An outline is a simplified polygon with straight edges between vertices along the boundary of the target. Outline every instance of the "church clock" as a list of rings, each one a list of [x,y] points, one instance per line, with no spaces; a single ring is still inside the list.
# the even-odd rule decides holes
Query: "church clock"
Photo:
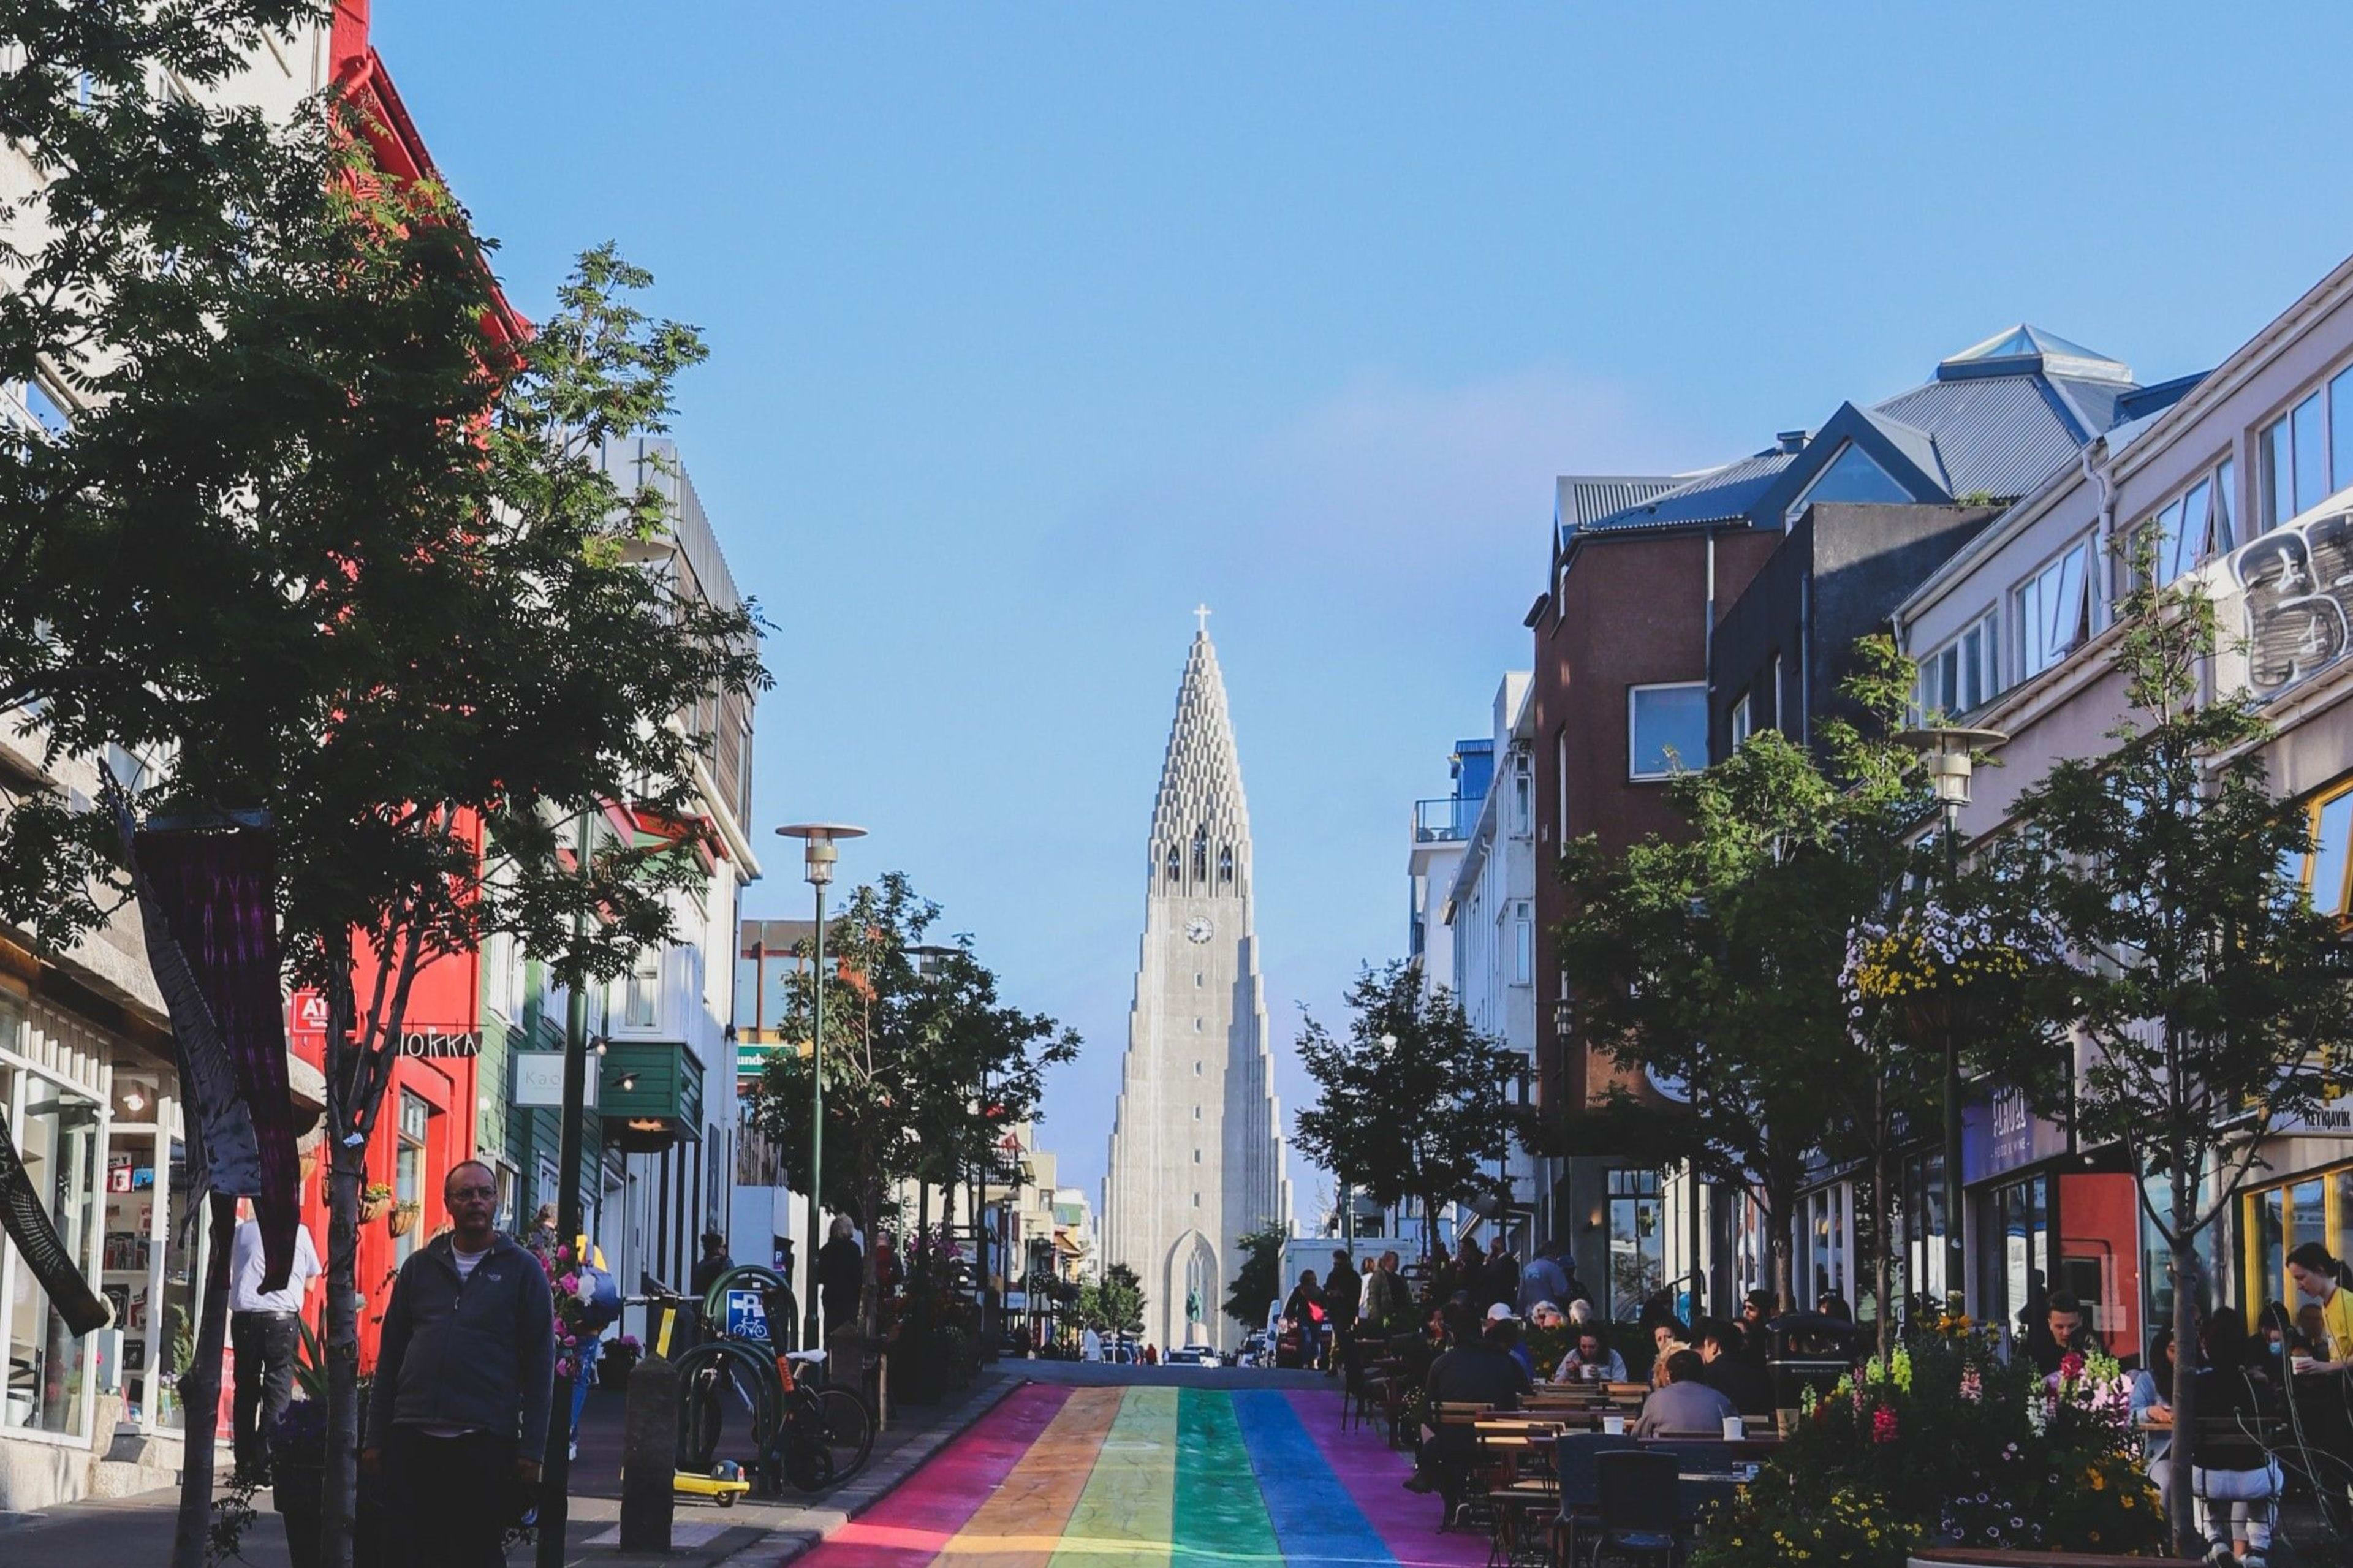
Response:
[[[1188,941],[1197,944],[1208,942],[1213,933],[1213,928],[1209,920],[1201,916],[1196,916],[1187,921],[1183,931]]]

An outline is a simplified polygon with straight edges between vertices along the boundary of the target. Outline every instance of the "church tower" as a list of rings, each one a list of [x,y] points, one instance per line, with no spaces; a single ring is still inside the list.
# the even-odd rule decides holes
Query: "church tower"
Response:
[[[1222,1310],[1240,1258],[1239,1237],[1271,1224],[1290,1232],[1292,1211],[1253,925],[1251,844],[1245,799],[1222,679],[1203,609],[1184,671],[1150,830],[1145,929],[1103,1195],[1103,1258],[1132,1268],[1143,1284],[1146,1339],[1166,1349],[1196,1342],[1223,1348],[1239,1342],[1242,1331]]]

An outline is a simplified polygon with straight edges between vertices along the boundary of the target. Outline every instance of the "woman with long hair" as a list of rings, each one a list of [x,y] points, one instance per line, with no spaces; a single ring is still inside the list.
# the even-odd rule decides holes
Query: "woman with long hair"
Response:
[[[2200,1335],[2204,1363],[2195,1376],[2197,1428],[2175,1432],[2170,1454],[2149,1468],[2162,1492],[2179,1473],[2182,1458],[2188,1457],[2198,1531],[2210,1542],[2206,1563],[2218,1568],[2236,1561],[2246,1568],[2264,1568],[2284,1479],[2282,1468],[2267,1448],[2265,1428],[2276,1413],[2277,1392],[2260,1368],[2242,1318],[2235,1308],[2222,1307],[2208,1317]],[[2228,1534],[2217,1534],[2214,1504],[2229,1503]]]
[[[2313,1345],[2314,1364],[2301,1370],[2316,1373],[2344,1372],[2353,1362],[2353,1271],[2318,1242],[2306,1242],[2288,1254],[2287,1271],[2298,1292],[2318,1305],[2327,1343]]]

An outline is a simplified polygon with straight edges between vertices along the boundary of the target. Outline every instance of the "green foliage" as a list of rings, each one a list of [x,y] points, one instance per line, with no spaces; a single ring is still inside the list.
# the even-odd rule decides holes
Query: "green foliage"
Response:
[[[1078,1289],[1073,1310],[1080,1325],[1105,1332],[1138,1333],[1142,1331],[1144,1299],[1137,1275],[1125,1264],[1112,1264],[1100,1280],[1084,1281]]]
[[[1733,1505],[1720,1510],[1694,1559],[1697,1568],[1777,1568],[1806,1551],[1825,1561],[1901,1568],[1907,1547],[1926,1537],[1968,1545],[2127,1554],[2158,1545],[2163,1529],[2155,1493],[2139,1467],[2126,1417],[2128,1395],[2122,1373],[2105,1358],[2052,1387],[2026,1362],[2004,1363],[1986,1336],[1915,1333],[1895,1352],[1808,1409],[1796,1433]]]
[[[1418,966],[1394,961],[1377,971],[1365,968],[1345,996],[1352,1016],[1346,1039],[1335,1038],[1314,1017],[1305,1017],[1296,1044],[1303,1064],[1317,1086],[1317,1103],[1298,1114],[1295,1145],[1338,1178],[1386,1205],[1411,1200],[1422,1206],[1433,1246],[1439,1208],[1486,1192],[1493,1179],[1486,1170],[1507,1150],[1512,1131],[1504,1092],[1502,1071],[1520,1058],[1471,1026],[1457,999],[1441,988],[1425,994]]]
[[[1080,1039],[1048,1017],[1002,1005],[994,973],[977,960],[965,935],[942,945],[926,942],[941,911],[895,871],[854,890],[838,917],[828,917],[823,1070],[825,1120],[820,1199],[830,1209],[857,1215],[870,1236],[882,1218],[890,1188],[902,1178],[944,1184],[998,1158],[995,1142],[1008,1126],[1036,1118],[1046,1068],[1074,1058]],[[755,1115],[782,1152],[788,1183],[806,1191],[814,1095],[808,1055],[779,1053],[769,1061],[757,1090]],[[790,980],[781,1016],[788,1037],[808,1038],[815,1031],[815,966],[805,962]],[[814,959],[814,942],[804,942],[799,956]]]
[[[1579,1034],[1613,1058],[1623,1078],[1599,1096],[1600,1114],[1573,1120],[1574,1152],[1652,1150],[1663,1161],[1688,1158],[1714,1181],[1748,1189],[1773,1217],[1778,1285],[1788,1295],[1787,1225],[1810,1159],[1826,1151],[1848,1157],[1883,1155],[1908,1117],[1914,1125],[1934,1107],[1937,1078],[1919,1058],[1925,1042],[1887,1031],[1858,1036],[1840,982],[1856,926],[1890,917],[1927,870],[1912,840],[1927,805],[1908,750],[1897,742],[1914,669],[1883,637],[1857,645],[1854,672],[1841,689],[1865,718],[1823,723],[1821,756],[1771,730],[1755,733],[1729,758],[1665,786],[1686,831],[1645,839],[1614,857],[1590,837],[1570,845],[1561,862],[1574,910],[1560,931],[1560,959],[1577,1001]],[[1689,1114],[1630,1086],[1645,1072],[1679,1083],[1695,1109]]]
[[[1264,1328],[1269,1305],[1282,1298],[1281,1271],[1282,1253],[1288,1235],[1281,1228],[1270,1226],[1246,1232],[1237,1239],[1243,1257],[1222,1308],[1225,1314],[1250,1331]]]

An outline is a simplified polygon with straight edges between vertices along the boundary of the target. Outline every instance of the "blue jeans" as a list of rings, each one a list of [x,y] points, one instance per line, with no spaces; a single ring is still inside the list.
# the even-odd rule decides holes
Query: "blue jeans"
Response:
[[[570,1440],[576,1444],[578,1428],[586,1396],[601,1351],[601,1339],[586,1341],[579,1348],[579,1365],[574,1382],[570,1426]]]

